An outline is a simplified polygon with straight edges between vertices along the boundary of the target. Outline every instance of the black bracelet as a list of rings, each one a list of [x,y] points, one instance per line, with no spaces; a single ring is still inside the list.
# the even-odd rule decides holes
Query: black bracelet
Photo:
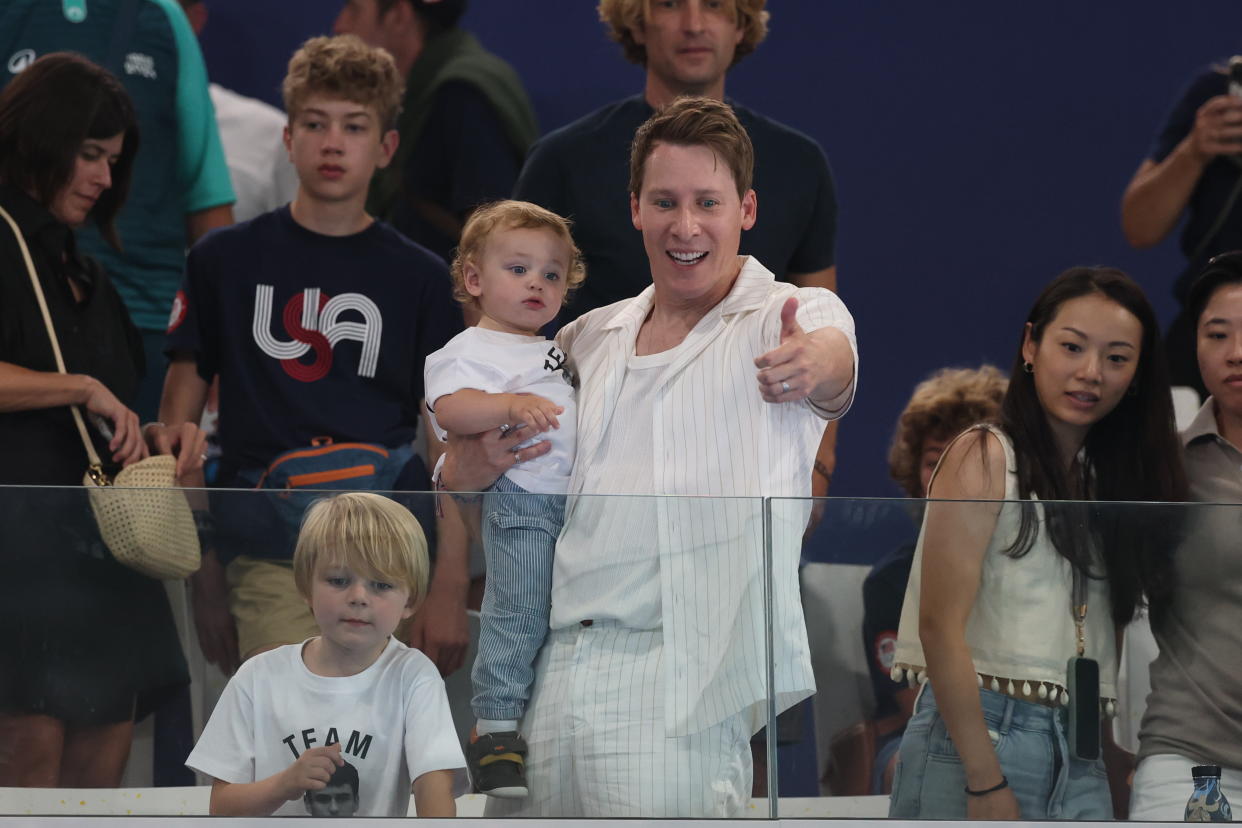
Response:
[[[1007,788],[1009,785],[1007,778],[1003,774],[1001,781],[993,787],[981,790],[972,790],[968,786],[964,787],[964,791],[968,796],[979,797]]]

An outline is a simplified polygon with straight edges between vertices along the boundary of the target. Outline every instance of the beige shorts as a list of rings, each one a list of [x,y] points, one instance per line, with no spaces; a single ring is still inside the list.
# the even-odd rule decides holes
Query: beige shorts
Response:
[[[226,574],[229,587],[229,608],[237,626],[240,654],[243,660],[259,652],[282,645],[299,643],[320,633],[307,601],[299,594],[295,584],[291,562],[239,556],[227,565]]]

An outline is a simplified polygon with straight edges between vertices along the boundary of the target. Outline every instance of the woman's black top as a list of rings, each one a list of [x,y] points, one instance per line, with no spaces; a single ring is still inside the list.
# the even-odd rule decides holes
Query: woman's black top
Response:
[[[61,407],[0,414],[0,484],[49,484],[65,488],[0,487],[0,555],[7,577],[0,580],[0,715],[43,715],[82,727],[140,719],[189,679],[163,584],[115,562],[101,540],[81,482],[88,460],[68,407]],[[113,285],[94,262],[78,255],[72,232],[26,194],[0,186],[0,204],[16,219],[27,241],[51,313],[68,371],[96,377],[126,405],[133,397],[142,363],[142,343]],[[0,360],[38,371],[56,371],[52,349],[17,242],[6,222],[0,222]],[[105,463],[109,457],[104,439],[96,438],[96,447]],[[75,301],[69,279],[81,288],[82,301]]]
[[[77,253],[73,232],[27,194],[0,184],[0,203],[20,226],[42,285],[68,373],[90,375],[104,384],[123,404],[130,404],[141,376],[143,357],[141,339],[117,291],[96,262]],[[0,484],[55,485],[79,485],[89,462],[68,406],[0,414]],[[16,240],[7,222],[0,221],[0,360],[37,371],[55,372],[57,368],[45,325]],[[110,460],[107,442],[88,424],[96,449],[107,467]],[[81,287],[82,301],[76,302],[68,280],[72,279]]]

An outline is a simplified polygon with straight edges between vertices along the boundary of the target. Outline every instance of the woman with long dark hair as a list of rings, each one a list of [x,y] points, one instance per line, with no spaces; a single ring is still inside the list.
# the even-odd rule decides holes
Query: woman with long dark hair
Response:
[[[112,223],[126,195],[139,136],[130,98],[112,74],[79,56],[55,52],[33,62],[0,93],[0,204],[24,237],[68,370],[60,374],[18,238],[6,220],[0,226],[0,485],[0,525],[4,526],[0,554],[6,576],[0,580],[0,786],[108,787],[118,785],[128,756],[133,724],[165,693],[188,679],[163,585],[114,562],[101,541],[80,482],[89,462],[69,409],[80,405],[93,424],[95,447],[110,473],[147,455],[136,416],[126,403],[136,389],[143,360],[141,341],[118,294],[100,266],[77,252],[72,229],[93,220],[112,244],[119,245]]]
[[[1098,750],[1116,692],[1119,632],[1146,600],[1158,609],[1166,599],[1170,544],[1160,532],[1113,506],[1090,507],[1084,501],[1181,501],[1185,488],[1157,320],[1140,288],[1120,271],[1106,268],[1072,268],[1047,285],[1027,317],[998,424],[966,431],[947,449],[936,471],[903,609],[895,662],[909,680],[925,682],[902,744],[889,815],[934,818],[1111,819],[1110,791]],[[1087,687],[1091,672],[1098,674],[1098,702]]]

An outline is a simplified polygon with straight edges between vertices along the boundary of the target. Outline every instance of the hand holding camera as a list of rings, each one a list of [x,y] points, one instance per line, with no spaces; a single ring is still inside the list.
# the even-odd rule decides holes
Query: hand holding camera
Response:
[[[1231,59],[1229,66],[1229,90],[1227,94],[1215,96],[1204,103],[1197,112],[1194,126],[1188,140],[1192,152],[1205,164],[1222,155],[1235,156],[1242,152],[1242,55]]]

